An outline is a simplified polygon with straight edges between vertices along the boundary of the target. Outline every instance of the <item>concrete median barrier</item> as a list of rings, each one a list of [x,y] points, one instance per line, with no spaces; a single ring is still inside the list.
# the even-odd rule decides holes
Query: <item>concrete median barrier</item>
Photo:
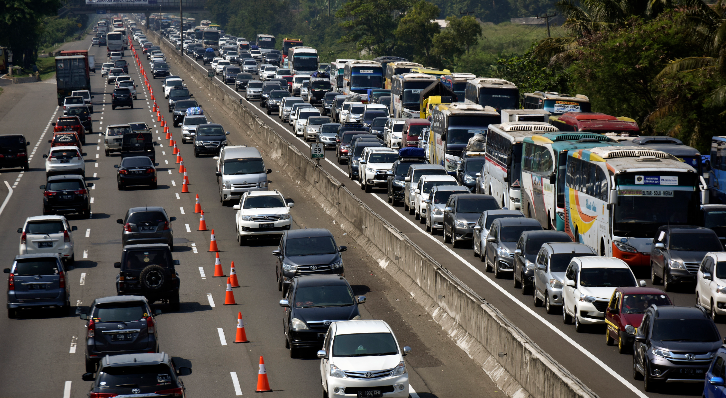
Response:
[[[178,51],[153,32],[152,41],[160,43],[165,54],[172,65],[185,71],[186,76],[203,88],[204,92],[195,94],[208,98],[227,113],[231,114],[243,133],[253,140],[266,158],[277,164],[276,171],[286,174],[298,182],[301,189],[306,191],[371,255],[388,274],[400,283],[458,345],[489,375],[499,388],[509,396],[553,398],[576,397],[598,397],[587,386],[559,364],[503,315],[393,226],[371,209],[343,184],[317,165],[258,116],[235,96],[231,95],[220,83],[208,78],[205,71],[180,56]]]

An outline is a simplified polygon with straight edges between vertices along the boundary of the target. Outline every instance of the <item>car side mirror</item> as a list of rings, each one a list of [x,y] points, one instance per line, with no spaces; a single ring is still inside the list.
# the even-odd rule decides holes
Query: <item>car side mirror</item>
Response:
[[[280,256],[281,254],[281,252],[278,248],[277,250],[273,250],[272,253],[275,256]]]
[[[180,376],[184,376],[191,375],[192,373],[192,369],[188,367],[179,367],[177,370],[177,375]]]
[[[481,231],[482,229],[483,228],[479,225],[476,225],[472,228],[476,231]]]
[[[222,176],[222,173],[220,172],[215,172],[215,175],[218,176]]]
[[[46,185],[40,185],[39,187],[40,189],[45,190],[46,189]]]
[[[566,280],[566,286],[575,287],[575,281],[573,280]]]
[[[403,349],[403,356],[404,356],[408,355],[411,351],[411,348],[408,346],[404,346]]]
[[[271,174],[272,172],[272,170],[271,169],[267,169],[266,172],[266,174]]]
[[[51,125],[55,127],[56,125],[55,121],[54,123],[51,123]]]
[[[154,163],[155,168],[157,166],[159,166],[159,163]],[[155,144],[159,144],[155,142],[154,144],[157,145]]]
[[[639,287],[646,287],[646,281],[644,280],[640,280],[639,283]]]
[[[93,373],[84,373],[82,376],[82,380],[85,381],[94,381],[95,379],[95,374]]]
[[[327,359],[327,354],[326,350],[318,350],[317,353],[317,357],[321,359]]]
[[[431,200],[430,199],[426,199],[425,201],[424,199],[424,203],[429,204],[431,203]]]
[[[22,233],[23,232],[23,228],[18,228],[17,231],[17,233]]]
[[[665,249],[665,247],[663,243],[656,243],[655,246],[656,249]]]
[[[86,155],[87,157],[87,153],[84,152],[80,154],[85,157]]]
[[[476,177],[481,177],[481,173],[476,173]]]
[[[114,165],[113,167],[117,169],[120,168],[120,165]]]
[[[724,384],[724,379],[721,377],[716,376],[712,376],[708,378],[708,383],[712,385],[719,386],[723,386]]]
[[[88,183],[86,184],[88,188],[91,188],[95,185],[92,183]]]
[[[290,306],[289,301],[287,299],[283,299],[279,301],[279,305],[282,307],[286,307],[289,308]]]
[[[52,139],[50,139],[49,138],[48,143],[52,143]]]
[[[162,314],[162,310],[158,309],[155,309],[154,311],[154,315],[160,315]]]
[[[515,250],[514,254],[517,255],[521,256],[522,254],[522,250],[520,249],[515,249]]]
[[[30,142],[26,142],[26,146],[29,146],[30,144]]]
[[[42,157],[43,158],[48,158],[48,155],[47,154],[43,154]]]
[[[444,212],[451,213],[449,212],[453,212],[453,208],[451,207],[445,207],[444,210]]]
[[[486,240],[488,242],[496,243],[497,242],[497,238],[494,236],[488,236]]]
[[[122,219],[118,219],[115,221],[119,224],[123,224],[123,220]]]
[[[120,268],[121,266],[121,262],[115,262],[114,264],[114,268]]]
[[[539,270],[546,271],[547,268],[545,264],[537,264],[536,268]]]
[[[172,261],[174,265],[180,265],[180,261],[178,260],[174,260]]]
[[[233,206],[234,211],[235,210],[239,210],[241,209],[240,204],[237,204]]]
[[[704,272],[703,274],[703,278],[707,280],[712,280],[712,276],[710,272]]]
[[[72,226],[71,229],[71,231],[76,231],[78,229],[77,226]]]
[[[343,252],[347,251],[347,246],[339,246],[338,250],[339,252]]]
[[[409,177],[405,177],[404,180],[406,182],[410,182],[411,180],[411,178]]]
[[[9,274],[10,272],[10,268],[5,268],[3,271],[3,273]]]

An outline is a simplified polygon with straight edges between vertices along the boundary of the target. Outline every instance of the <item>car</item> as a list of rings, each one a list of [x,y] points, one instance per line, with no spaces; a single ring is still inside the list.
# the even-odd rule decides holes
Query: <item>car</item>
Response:
[[[316,142],[323,144],[325,149],[333,149],[336,147],[338,138],[338,133],[341,125],[338,123],[325,123],[320,126],[319,135],[318,133],[316,137]]]
[[[79,96],[83,98],[84,102],[89,108],[91,113],[94,113],[94,108],[92,102],[92,100],[94,97],[90,92],[89,90],[78,90],[76,91],[72,91],[71,96]]]
[[[301,98],[297,97],[288,97],[283,98],[280,104],[278,115],[282,121],[288,121],[292,110],[292,106],[295,104],[300,104],[304,103]]]
[[[207,124],[209,123],[205,115],[188,115],[184,117],[181,125],[182,129],[182,143],[186,143],[189,141],[193,141],[196,134],[197,127],[200,125]]]
[[[308,118],[307,123],[304,130],[303,136],[305,141],[316,141],[320,133],[321,127],[323,125],[331,122],[331,118],[326,116],[315,116]]]
[[[239,62],[239,60],[238,55],[236,51],[229,51],[224,56],[226,60],[230,62],[230,64],[238,64]]]
[[[424,175],[447,175],[447,173],[443,166],[439,165],[427,164],[422,163],[420,164],[413,164],[409,166],[407,173],[404,178],[404,192],[403,194],[404,210],[409,212],[409,214],[414,214],[414,198],[415,189],[421,176]]]
[[[233,65],[229,65],[224,68],[222,73],[225,84],[235,84],[237,75],[241,73],[241,68],[237,66]]]
[[[107,63],[103,63],[102,66],[101,71],[101,75],[102,77],[107,76],[110,70],[110,69],[114,68],[114,63],[109,62]]]
[[[289,349],[291,358],[296,358],[301,349],[313,348],[318,350],[322,348],[325,335],[332,322],[362,319],[357,305],[366,302],[366,296],[355,297],[351,286],[342,276],[332,275],[313,275],[298,276],[293,278],[286,297],[280,301],[280,306],[284,309],[283,320],[283,327],[285,338],[285,347]]]
[[[283,298],[287,295],[287,290],[295,276],[311,274],[331,274],[342,275],[344,271],[343,261],[341,253],[347,250],[347,246],[337,246],[332,233],[326,229],[314,229],[297,229],[285,231],[280,240],[279,247],[271,253],[277,257],[276,272],[278,288],[282,293]]]
[[[358,139],[354,137],[351,142],[350,159],[348,163],[348,177],[353,180],[359,180],[360,165],[360,161],[362,158],[363,152],[366,148],[375,147],[383,147],[382,143],[375,139],[375,137],[368,135],[371,137],[359,137],[362,138],[371,138],[369,139]]]
[[[362,122],[362,118],[364,113],[366,109],[366,105],[359,103],[352,103],[348,110],[345,118],[343,122],[345,123]]]
[[[384,139],[384,129],[387,122],[389,118],[388,116],[379,116],[381,117],[376,117],[372,119],[372,120],[368,126],[370,132],[374,134],[381,139]]]
[[[302,103],[297,103],[293,104],[288,119],[288,123],[292,126],[294,131],[294,129],[295,123],[297,119],[299,110],[301,108],[306,108],[314,110],[318,110],[316,108],[308,103],[304,102],[300,102]]]
[[[320,103],[322,104],[327,93],[331,92],[332,88],[330,80],[326,78],[311,78],[306,85],[307,91],[307,101],[311,103],[311,104]]]
[[[234,209],[237,210],[235,217],[235,228],[239,245],[243,245],[248,238],[255,236],[282,235],[286,230],[290,230],[293,222],[290,213],[290,209],[294,206],[294,202],[290,199],[285,199],[279,191],[276,190],[272,191],[257,191],[245,192],[237,205],[234,205]]]
[[[84,143],[85,137],[85,133],[93,133],[92,126],[92,122],[90,109],[88,105],[84,104],[79,104],[75,105],[68,105],[65,110],[64,115],[67,117],[71,117],[75,116],[78,117],[83,127],[84,134],[81,142]]]
[[[443,213],[449,198],[452,194],[464,194],[468,192],[464,187],[458,186],[456,183],[451,185],[439,185],[432,187],[428,197],[424,202],[425,210],[423,219],[426,226],[426,231],[430,232],[432,235],[436,234],[436,230],[442,228],[443,224]],[[477,230],[475,224],[474,231],[474,237],[473,242],[476,242],[476,236]]]
[[[121,396],[134,394],[185,397],[185,387],[179,376],[185,376],[192,373],[191,367],[175,367],[170,356],[162,351],[161,353],[147,353],[112,355],[107,355],[100,360],[97,373],[87,372],[81,377],[85,381],[93,381],[89,394],[90,397],[100,397],[106,394],[113,396]]]
[[[129,88],[115,88],[112,94],[112,110],[114,110],[118,107],[123,106],[129,106],[132,110],[134,106],[132,94]]]
[[[19,246],[19,255],[32,254],[58,254],[61,259],[67,264],[73,264],[75,259],[74,254],[74,248],[73,231],[77,230],[76,226],[71,227],[66,217],[59,215],[48,215],[44,216],[36,216],[28,217],[22,227],[17,230],[21,234]]]
[[[250,100],[261,100],[263,84],[263,82],[258,80],[250,80],[247,84],[245,95],[245,99]]]
[[[223,127],[218,124],[204,124],[202,125],[198,125],[193,137],[194,151],[194,156],[198,158],[200,154],[211,154],[218,155],[221,148],[227,144],[226,136],[229,135],[229,132],[225,132]]]
[[[125,75],[125,74],[122,68],[120,68],[112,67],[112,68],[108,70],[106,82],[107,80],[107,84],[114,84],[116,80],[117,77],[120,76]]]
[[[174,127],[178,127],[182,123],[184,119],[187,115],[189,109],[201,109],[198,104],[196,100],[188,99],[183,100],[178,100],[174,102],[173,111],[173,116],[172,123]],[[199,111],[195,111],[195,113],[200,113]]]
[[[724,362],[726,358],[726,347],[722,346],[717,352],[715,357],[706,373],[704,387],[702,396],[706,398],[715,398],[723,395],[726,388],[724,381],[725,375]]]
[[[273,78],[275,78],[279,79],[285,77],[283,76],[288,76],[292,75],[292,69],[286,68],[278,68],[275,70],[275,74]]]
[[[698,267],[696,282],[696,305],[708,310],[714,322],[719,322],[724,314],[726,314],[726,253],[722,252],[708,252]]]
[[[48,154],[44,154],[43,156],[46,160],[45,169],[46,167],[46,175],[49,176],[61,174],[79,174],[85,178],[85,165],[83,155],[76,146],[61,146],[57,147],[52,147]]]
[[[362,102],[359,101],[359,97],[354,100],[346,97],[345,101],[342,104],[338,113],[337,114],[337,118],[339,122],[343,124],[347,123],[347,116],[349,112],[350,108],[353,104],[362,105]],[[361,129],[365,131],[365,128]]]
[[[113,125],[108,125],[105,132],[104,137],[104,146],[105,156],[109,156],[111,152],[120,152],[122,148],[123,141],[122,136],[132,132],[131,126],[128,124],[115,124]]]
[[[692,226],[680,226],[672,225],[659,227],[654,238],[650,256],[651,268],[651,279],[654,285],[663,282],[665,291],[671,291],[675,285],[695,282],[700,265],[707,252],[720,252],[724,250],[716,233],[708,228]]]
[[[340,123],[341,122],[340,117],[340,113],[342,110],[343,104],[348,100],[348,96],[340,93],[336,93],[339,94],[335,96],[331,105],[330,111],[332,116],[333,120]]]
[[[168,63],[164,62],[154,62],[151,67],[153,80],[154,79],[158,77],[164,77],[170,75]]]
[[[125,88],[129,89],[130,92],[133,98],[133,99],[137,99],[137,92],[136,88],[137,86],[134,82],[130,80],[126,80],[126,81],[117,82],[117,83],[116,87],[121,88]]]
[[[399,158],[392,164],[391,171],[387,177],[387,201],[394,206],[400,201],[404,199],[404,191],[406,188],[405,178],[407,177],[410,166],[414,164],[426,164],[427,160],[424,156],[423,151],[416,149],[399,150]],[[340,144],[338,150],[342,144],[343,137],[341,133]]]
[[[427,215],[426,212],[426,200],[428,200],[432,188],[439,185],[458,185],[456,180],[453,176],[447,175],[425,175],[420,178],[414,191],[414,217],[424,224]]]
[[[52,147],[65,146],[76,146],[80,151],[82,144],[76,133],[72,131],[68,131],[66,132],[59,132],[53,133],[52,139],[48,140]]]
[[[303,75],[297,74],[299,75],[294,75],[292,85],[292,91],[291,91],[294,96],[300,95],[301,88],[310,80],[310,76],[308,75]]]
[[[123,157],[119,165],[114,165],[114,168],[118,169],[117,176],[117,184],[118,190],[122,190],[131,185],[147,185],[153,189],[157,189],[157,175],[155,166],[158,166],[148,156],[133,156],[131,157]]]
[[[460,184],[468,188],[472,192],[476,192],[477,186],[476,180],[478,175],[482,172],[485,161],[485,156],[474,156],[472,157],[467,157],[463,158],[456,170],[456,177]]]
[[[523,294],[528,294],[533,286],[535,263],[541,248],[544,243],[564,242],[573,242],[568,234],[562,231],[544,230],[532,230],[522,232],[517,243],[514,253],[513,266],[513,280],[514,288],[521,288]]]
[[[325,115],[331,115],[332,117],[331,110],[332,106],[335,99],[340,93],[333,91],[327,91],[323,97],[322,102],[322,114]]]
[[[654,304],[658,307],[674,305],[667,294],[658,289],[641,287],[617,287],[612,295],[605,313],[606,331],[606,345],[612,345],[617,344],[619,353],[626,354],[632,351],[636,330],[640,327],[645,311]]]
[[[384,320],[352,320],[331,323],[323,343],[323,349],[317,352],[317,356],[321,359],[320,368],[323,397],[332,397],[345,394],[350,391],[356,391],[357,396],[386,397],[396,397],[405,398],[409,397],[409,378],[404,357],[412,351],[408,346],[400,347],[392,329]]]
[[[562,292],[563,298],[563,306],[562,311],[564,324],[570,324],[574,320],[576,333],[584,332],[586,325],[605,324],[605,312],[613,293],[617,287],[645,287],[645,281],[637,282],[633,272],[623,260],[612,257],[602,257],[588,256],[586,257],[573,257],[570,262],[565,273]]]
[[[65,112],[70,105],[85,105],[85,102],[83,97],[79,96],[69,96],[64,98],[63,105],[64,116],[67,116]]]
[[[268,186],[267,174],[270,174],[273,170],[265,168],[264,161],[258,149],[253,147],[239,146],[223,146],[218,157],[213,157],[217,162],[216,172],[217,180],[219,184],[219,192],[220,202],[224,204],[229,201],[235,200],[239,200],[244,193],[250,191],[267,190]]]
[[[487,273],[493,270],[495,277],[500,278],[503,273],[507,273],[514,272],[514,259],[516,248],[522,233],[526,231],[539,231],[543,229],[537,220],[527,218],[517,217],[510,218],[499,218],[494,220],[485,239],[486,243],[483,253],[485,258],[485,266]],[[475,194],[471,196],[487,196],[489,195]],[[485,210],[497,210],[495,208]]]
[[[298,108],[295,118],[294,128],[294,132],[296,136],[304,136],[304,133],[307,126],[308,118],[316,116],[320,116],[319,110],[313,107],[308,107],[304,108]]]
[[[483,212],[474,226],[472,243],[474,257],[478,256],[481,262],[486,262],[486,257],[485,253],[487,243],[486,239],[489,234],[489,231],[494,220],[501,218],[523,218],[524,216],[521,211],[515,210],[502,209],[500,210],[488,210]],[[462,186],[467,192],[469,191],[467,187]]]
[[[46,184],[39,186],[44,191],[43,206],[43,215],[76,213],[80,215],[84,218],[90,218],[91,207],[90,196],[88,190],[95,184],[86,182],[83,175],[69,174],[63,174],[61,175],[52,175],[47,178]]]
[[[280,83],[275,81],[267,81],[263,83],[260,102],[260,107],[266,107],[267,101],[269,98],[271,91],[276,90],[282,90]]]
[[[181,78],[166,78],[163,85],[164,93],[164,98],[169,98],[169,94],[172,89],[181,88],[185,88],[186,86]]]
[[[122,53],[120,52],[109,52],[108,58],[112,61],[119,60],[122,58]]]
[[[117,219],[117,223],[122,225],[122,246],[159,243],[169,246],[172,251],[174,247],[173,240],[173,231],[172,222],[176,220],[176,217],[170,217],[163,207],[145,206],[143,207],[135,207],[128,209],[123,219]]]
[[[93,37],[92,40],[92,44],[90,45],[94,46],[95,45],[99,45],[100,42],[98,37]]]
[[[25,138],[23,134],[2,134],[0,137],[0,154],[4,155],[0,157],[0,168],[10,168],[19,167],[26,171],[29,170],[29,163],[27,149],[30,143]]]
[[[243,62],[242,66],[243,72],[253,74],[257,74],[258,70],[257,62],[253,59],[245,59]]]
[[[261,79],[261,80],[265,81],[275,77],[277,69],[279,69],[275,66],[270,64],[262,64],[259,69],[259,75]]]
[[[12,266],[4,269],[4,273],[8,274],[7,304],[8,318],[15,318],[18,314],[18,310],[34,308],[56,308],[61,315],[66,315],[70,308],[70,281],[66,282],[66,270],[59,255],[51,253],[41,253],[37,254],[28,254],[15,256]]]
[[[406,119],[400,118],[389,118],[384,128],[384,140],[387,146],[393,148],[401,148],[402,133],[406,123]]]
[[[114,61],[114,67],[123,69],[124,73],[127,74],[128,74],[128,65],[127,61],[123,59],[119,59]]]
[[[175,102],[184,100],[188,100],[192,98],[193,94],[186,88],[174,88],[169,92],[168,101],[169,106],[168,109],[169,112],[173,112],[176,108],[175,107]],[[174,124],[174,128],[178,126],[178,124]]]
[[[231,65],[230,61],[222,59],[218,61],[213,66],[216,75],[221,75],[223,71],[224,67],[229,66]]]
[[[216,71],[216,67],[219,62],[220,61],[224,59],[223,57],[214,57],[210,64],[211,68]]]
[[[633,356],[633,379],[643,379],[645,392],[655,392],[665,383],[695,383],[703,385],[712,361],[717,358],[717,353],[722,346],[721,336],[716,326],[702,309],[691,307],[663,306],[654,305],[648,308],[643,316],[642,323],[634,337]]]
[[[145,297],[132,295],[112,296],[95,299],[91,304],[88,312],[79,314],[81,320],[86,320],[85,355],[85,372],[90,373],[95,373],[99,362],[107,355],[119,355],[137,353],[159,352],[159,345],[157,319],[153,316],[160,314],[160,310],[153,311]]]
[[[270,92],[265,105],[266,111],[269,116],[273,112],[278,112],[279,110],[280,104],[283,98],[287,97],[290,93],[286,90],[272,90]]]
[[[180,305],[179,297],[180,283],[179,274],[175,271],[175,266],[180,264],[178,260],[173,260],[170,246],[163,243],[149,243],[147,244],[131,244],[123,246],[121,262],[114,263],[114,267],[119,269],[119,273],[116,278],[116,289],[118,295],[143,295],[152,304],[156,301],[161,301],[170,305],[173,310],[178,310]]]
[[[581,243],[545,243],[540,250],[535,261],[535,272],[533,288],[533,299],[535,307],[544,306],[547,313],[552,314],[562,306],[562,290],[564,282],[565,273],[569,264],[573,257],[597,256],[596,252],[590,247]]]
[[[253,76],[249,73],[238,73],[235,78],[235,91],[239,91],[241,89],[246,89],[248,82],[254,80]]]
[[[260,50],[258,49],[250,49],[250,51],[249,52],[256,61],[260,61],[262,58],[262,54]]]
[[[74,131],[78,136],[81,141],[81,143],[85,143],[85,128],[79,116],[64,116],[58,118],[56,122],[52,123],[53,127],[54,127],[53,132]]]

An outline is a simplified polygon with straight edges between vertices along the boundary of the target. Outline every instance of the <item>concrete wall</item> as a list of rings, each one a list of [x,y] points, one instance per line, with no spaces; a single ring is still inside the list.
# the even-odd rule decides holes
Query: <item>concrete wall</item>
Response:
[[[279,171],[298,181],[300,188],[307,191],[360,245],[430,313],[433,318],[470,357],[483,368],[502,391],[513,397],[561,398],[566,397],[597,397],[595,393],[541,349],[497,310],[423,251],[392,225],[373,211],[342,184],[308,158],[310,153],[302,153],[276,132],[235,97],[228,93],[219,82],[211,80],[196,66],[183,59],[175,49],[157,36],[152,41],[162,43],[162,49],[177,73],[193,80],[205,91],[196,95],[208,95],[219,107],[233,115],[242,132],[254,140],[265,157],[277,163]],[[178,69],[183,69],[186,73],[182,75]]]

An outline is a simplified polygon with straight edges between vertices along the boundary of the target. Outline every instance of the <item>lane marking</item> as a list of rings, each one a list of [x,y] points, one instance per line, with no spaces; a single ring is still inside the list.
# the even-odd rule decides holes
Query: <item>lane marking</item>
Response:
[[[183,216],[185,213],[183,207],[180,207],[180,211]]]
[[[409,394],[411,398],[419,398],[418,394],[417,393],[411,385],[409,383]]]
[[[94,173],[93,176],[93,178],[96,178],[97,177],[97,173]],[[94,186],[95,188],[95,183]]]
[[[84,250],[83,253],[83,257],[84,259],[88,258],[88,250]]]
[[[193,253],[197,254],[198,252],[197,248],[195,243],[191,243]]]
[[[176,186],[175,181],[173,180],[171,180],[172,186]]]
[[[81,313],[81,309],[80,307],[82,303],[82,301],[81,300],[77,300],[76,305],[77,308],[76,309],[75,314],[78,315]]]
[[[243,394],[241,390],[240,384],[236,372],[230,372],[230,373],[235,391],[235,395],[240,396],[244,395]]]
[[[90,230],[91,232],[90,228],[88,228],[85,235],[86,238],[90,237]]]
[[[97,154],[99,153],[95,154],[95,158],[98,159],[99,159],[99,154]]]
[[[90,199],[90,203],[93,204],[95,199],[96,198],[92,197]]]
[[[178,200],[180,199],[179,193],[175,193],[177,201]]]
[[[5,199],[0,207],[0,215],[1,215],[10,199],[13,193],[13,189],[7,181],[4,181],[5,184],[9,191]]]
[[[98,168],[99,166],[99,164],[97,163],[95,163],[95,167]]]
[[[217,329],[219,336],[221,345],[225,346],[227,345],[223,329],[221,328],[217,328]]]
[[[171,170],[170,170],[168,170],[168,174],[170,174],[171,176],[172,172]]]
[[[189,234],[191,232],[189,224],[185,224],[186,230]]]
[[[66,398],[70,398],[71,396],[71,389],[72,381],[66,381],[65,384],[64,388],[64,392],[63,397]]]
[[[81,286],[85,285],[86,273],[81,273],[80,277],[80,281],[79,282]]]
[[[200,266],[199,269],[200,274],[201,278],[201,279],[206,280],[206,277],[203,267]]]
[[[71,354],[75,354],[76,352],[77,344],[77,340],[78,340],[77,336],[73,336],[72,338],[70,347],[69,352]]]
[[[215,304],[211,293],[207,293],[207,296],[210,307],[214,308],[215,306]]]
[[[168,163],[169,165],[168,160],[165,159],[164,162],[165,160],[165,164],[167,164],[168,166]]]

